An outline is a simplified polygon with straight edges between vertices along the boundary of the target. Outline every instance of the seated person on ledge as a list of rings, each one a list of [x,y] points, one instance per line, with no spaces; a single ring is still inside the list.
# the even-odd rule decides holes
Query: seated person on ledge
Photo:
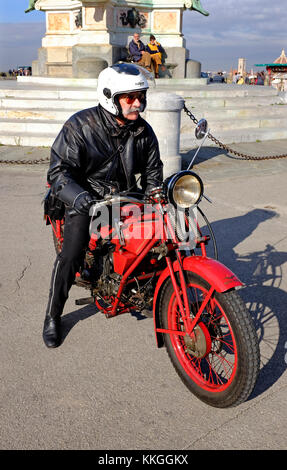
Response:
[[[153,62],[155,74],[155,78],[159,78],[158,70],[159,72],[159,65],[162,65],[162,54],[164,51],[160,43],[157,42],[155,37],[154,35],[150,35],[150,41],[146,47],[146,49],[149,53],[151,56],[151,61]]]
[[[150,53],[146,51],[146,47],[140,39],[140,37],[139,33],[134,33],[132,41],[129,44],[129,52],[131,56],[133,62],[134,62],[138,65],[145,67],[148,71],[151,71],[151,58]]]

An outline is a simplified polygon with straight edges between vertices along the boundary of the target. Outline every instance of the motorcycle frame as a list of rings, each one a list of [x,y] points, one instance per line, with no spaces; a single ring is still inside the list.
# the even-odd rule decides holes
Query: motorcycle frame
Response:
[[[242,285],[241,281],[227,268],[217,261],[207,258],[205,245],[207,241],[205,237],[201,237],[197,244],[201,251],[201,256],[195,255],[186,257],[181,254],[181,248],[191,249],[188,243],[178,241],[168,214],[159,202],[155,207],[157,213],[159,214],[161,223],[159,229],[155,231],[151,239],[140,254],[124,273],[120,283],[118,291],[112,306],[105,308],[95,298],[95,303],[99,309],[103,311],[108,318],[114,317],[120,314],[131,310],[131,307],[127,308],[121,302],[121,295],[127,283],[134,282],[129,277],[140,264],[147,254],[160,239],[167,243],[170,238],[174,247],[177,261],[173,262],[168,254],[165,258],[167,266],[163,271],[157,271],[151,274],[142,275],[140,279],[149,278],[155,274],[159,277],[155,290],[153,309],[153,313],[155,333],[158,347],[163,345],[162,334],[182,335],[180,336],[192,335],[193,331],[209,301],[210,301],[215,291],[224,291]],[[170,277],[177,300],[185,331],[172,330],[161,328],[159,321],[158,302],[164,282]],[[203,275],[204,267],[212,271],[207,280],[209,281],[210,287],[197,313],[193,318],[191,312],[185,271],[190,270],[201,275],[206,279],[206,275]],[[179,281],[178,283],[176,276],[178,272]],[[200,233],[198,222],[196,221],[197,227]],[[220,280],[216,279],[220,276]]]
[[[61,232],[61,227],[63,223],[63,220],[59,220],[53,221],[55,222],[55,226],[54,224],[52,219],[48,216],[46,217],[48,218],[53,231],[58,240],[61,242],[63,241],[63,238]]]

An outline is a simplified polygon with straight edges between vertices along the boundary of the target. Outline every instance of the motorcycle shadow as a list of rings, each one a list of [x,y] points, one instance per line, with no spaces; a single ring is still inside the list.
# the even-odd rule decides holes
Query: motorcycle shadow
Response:
[[[61,326],[62,330],[62,342],[64,342],[66,337],[67,337],[70,332],[75,326],[78,322],[83,321],[94,315],[99,312],[97,308],[93,304],[89,304],[84,307],[79,309],[79,308],[69,313],[62,316]]]
[[[64,342],[66,337],[68,336],[70,332],[75,326],[78,322],[83,321],[94,315],[98,314],[103,314],[96,306],[95,304],[89,304],[82,308],[73,311],[67,314],[63,315],[61,324],[62,330],[62,342]],[[131,311],[130,314],[131,316],[136,318],[138,321],[145,320],[150,317],[149,311],[144,314],[138,311]]]
[[[219,261],[225,264],[238,276],[245,286],[239,291],[242,298],[251,314],[258,334],[261,358],[260,372],[257,383],[253,392],[249,399],[255,398],[275,384],[287,368],[287,326],[286,319],[287,291],[281,288],[283,275],[282,265],[287,262],[287,253],[276,248],[285,237],[279,235],[277,241],[272,245],[267,243],[264,250],[247,253],[243,255],[236,253],[235,247],[249,237],[261,223],[278,216],[273,210],[255,209],[242,216],[217,221],[211,224],[216,237],[220,241],[219,248]]]

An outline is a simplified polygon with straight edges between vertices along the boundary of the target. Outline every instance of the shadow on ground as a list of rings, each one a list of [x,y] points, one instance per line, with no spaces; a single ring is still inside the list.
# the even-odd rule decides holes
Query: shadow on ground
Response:
[[[196,157],[195,162],[196,165],[211,160],[219,155],[224,155],[228,157],[228,158],[237,159],[237,158],[230,155],[227,151],[215,146],[206,146],[201,149]],[[180,154],[182,158],[182,170],[184,170],[188,168],[189,164],[192,160],[197,150],[197,148],[195,148],[185,152],[181,152]]]
[[[274,245],[266,244],[265,249],[241,255],[236,252],[235,248],[252,234],[260,224],[278,216],[277,212],[261,209],[255,209],[242,216],[216,221],[212,225],[219,247],[219,261],[228,266],[241,280],[246,286],[240,290],[240,294],[247,306],[253,318],[259,339],[261,356],[261,370],[252,398],[262,393],[271,387],[285,371],[287,366],[285,361],[287,325],[286,318],[287,292],[281,288],[282,280],[282,266],[287,260],[287,253],[279,251],[277,247],[286,237],[278,235],[278,240]]]

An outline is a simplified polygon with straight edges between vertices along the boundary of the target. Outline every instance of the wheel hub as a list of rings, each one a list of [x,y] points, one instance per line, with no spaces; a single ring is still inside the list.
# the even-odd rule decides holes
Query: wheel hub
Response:
[[[191,335],[184,336],[184,339],[188,353],[198,358],[202,358],[209,354],[211,350],[211,338],[208,330],[204,323],[200,321],[195,327]]]

